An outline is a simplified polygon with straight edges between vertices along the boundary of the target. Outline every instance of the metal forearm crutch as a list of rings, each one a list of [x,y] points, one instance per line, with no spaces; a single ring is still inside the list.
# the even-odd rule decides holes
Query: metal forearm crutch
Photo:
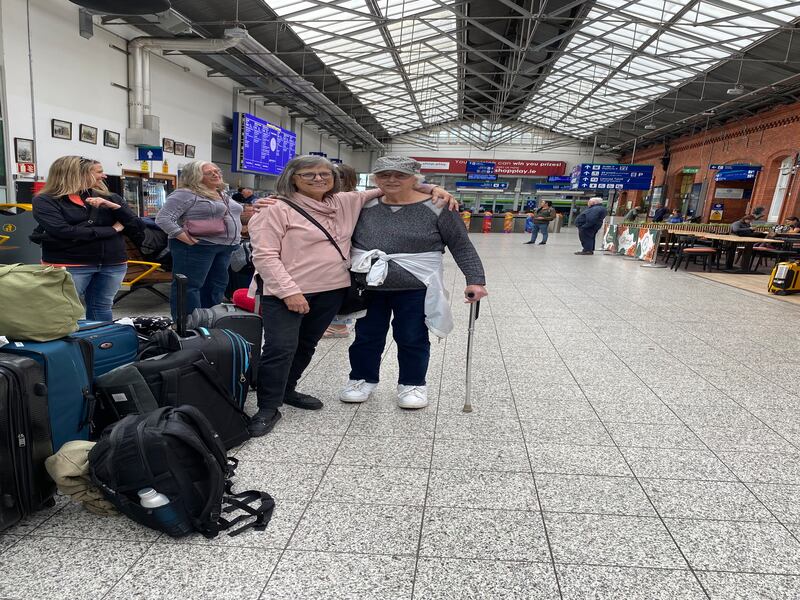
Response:
[[[466,375],[465,402],[463,408],[463,412],[468,413],[472,412],[471,399],[471,365],[474,329],[474,325],[479,316],[480,306],[480,300],[470,304],[470,308],[468,332],[466,360]],[[474,294],[468,294],[468,298],[472,298]]]

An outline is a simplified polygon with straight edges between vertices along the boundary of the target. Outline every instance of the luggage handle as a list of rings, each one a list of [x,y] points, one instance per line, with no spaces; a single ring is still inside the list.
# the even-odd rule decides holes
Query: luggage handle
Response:
[[[186,334],[187,310],[187,299],[188,277],[182,274],[175,274],[176,288],[177,297],[176,300],[176,309],[177,317],[176,324],[178,335],[183,338]]]

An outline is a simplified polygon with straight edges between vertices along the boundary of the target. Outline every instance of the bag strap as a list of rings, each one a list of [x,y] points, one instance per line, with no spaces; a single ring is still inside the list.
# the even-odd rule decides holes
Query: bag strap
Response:
[[[251,528],[262,532],[267,526],[273,515],[275,507],[275,502],[272,496],[266,492],[255,490],[248,490],[240,493],[225,495],[223,499],[223,505],[222,512],[226,514],[239,510],[244,511],[244,513],[230,520],[220,516],[218,523],[220,531],[227,530],[246,519],[255,518],[244,525],[228,533],[231,538]],[[226,486],[226,491],[230,491],[230,481]],[[256,502],[260,502],[257,507],[250,506]]]
[[[279,197],[279,199],[286,203],[310,222],[323,232],[323,233],[330,242],[336,249],[343,261],[347,261],[347,259],[342,252],[338,244],[329,232],[316,220],[306,211],[303,208],[284,197]]]

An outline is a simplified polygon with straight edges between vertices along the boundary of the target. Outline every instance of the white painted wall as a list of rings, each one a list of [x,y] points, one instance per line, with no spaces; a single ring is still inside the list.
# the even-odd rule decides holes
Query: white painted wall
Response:
[[[120,174],[123,168],[138,169],[141,164],[135,160],[135,148],[125,144],[124,133],[128,123],[128,92],[111,84],[128,85],[127,55],[111,47],[125,48],[126,40],[142,34],[131,27],[108,26],[108,32],[96,25],[92,39],[81,38],[78,29],[78,7],[65,0],[30,0],[31,49],[33,78],[33,109],[28,56],[28,21],[25,0],[1,0],[0,5],[0,30],[5,88],[6,149],[9,157],[10,172],[16,172],[13,151],[13,137],[34,138],[34,119],[38,177],[44,178],[52,161],[61,155],[74,154],[99,159],[109,174]],[[191,59],[178,56],[161,57],[153,55],[151,62],[151,113],[160,117],[161,136],[196,146],[196,159],[212,158],[212,130],[221,128],[232,116],[234,82],[226,78],[206,76],[207,67]],[[286,109],[257,102],[250,103],[247,97],[239,96],[236,107],[242,111],[252,110],[257,116],[287,128],[291,126]],[[51,138],[52,118],[73,122],[72,141]],[[98,145],[78,141],[81,122],[98,128]],[[229,165],[222,164],[227,180],[234,187],[253,184],[253,175],[230,174]],[[120,132],[120,149],[103,147],[103,129]],[[318,150],[319,135],[306,125],[304,151]],[[168,154],[169,172],[174,174],[189,159]],[[339,156],[336,140],[323,136],[323,150],[333,157]],[[213,155],[229,163],[229,153],[217,150]],[[342,159],[350,159],[352,153],[342,144]]]

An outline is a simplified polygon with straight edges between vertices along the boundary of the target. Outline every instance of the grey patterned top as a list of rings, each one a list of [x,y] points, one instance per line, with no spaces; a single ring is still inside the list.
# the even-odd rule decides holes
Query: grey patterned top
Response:
[[[485,276],[483,266],[479,256],[469,239],[466,228],[458,213],[437,207],[430,199],[407,205],[386,205],[378,198],[367,203],[362,210],[352,238],[352,246],[364,250],[378,249],[388,253],[419,253],[435,251],[444,252],[445,246],[449,249],[460,269],[464,273],[467,285],[485,285]],[[379,290],[394,291],[426,288],[424,284],[402,267],[390,262],[387,278]]]

